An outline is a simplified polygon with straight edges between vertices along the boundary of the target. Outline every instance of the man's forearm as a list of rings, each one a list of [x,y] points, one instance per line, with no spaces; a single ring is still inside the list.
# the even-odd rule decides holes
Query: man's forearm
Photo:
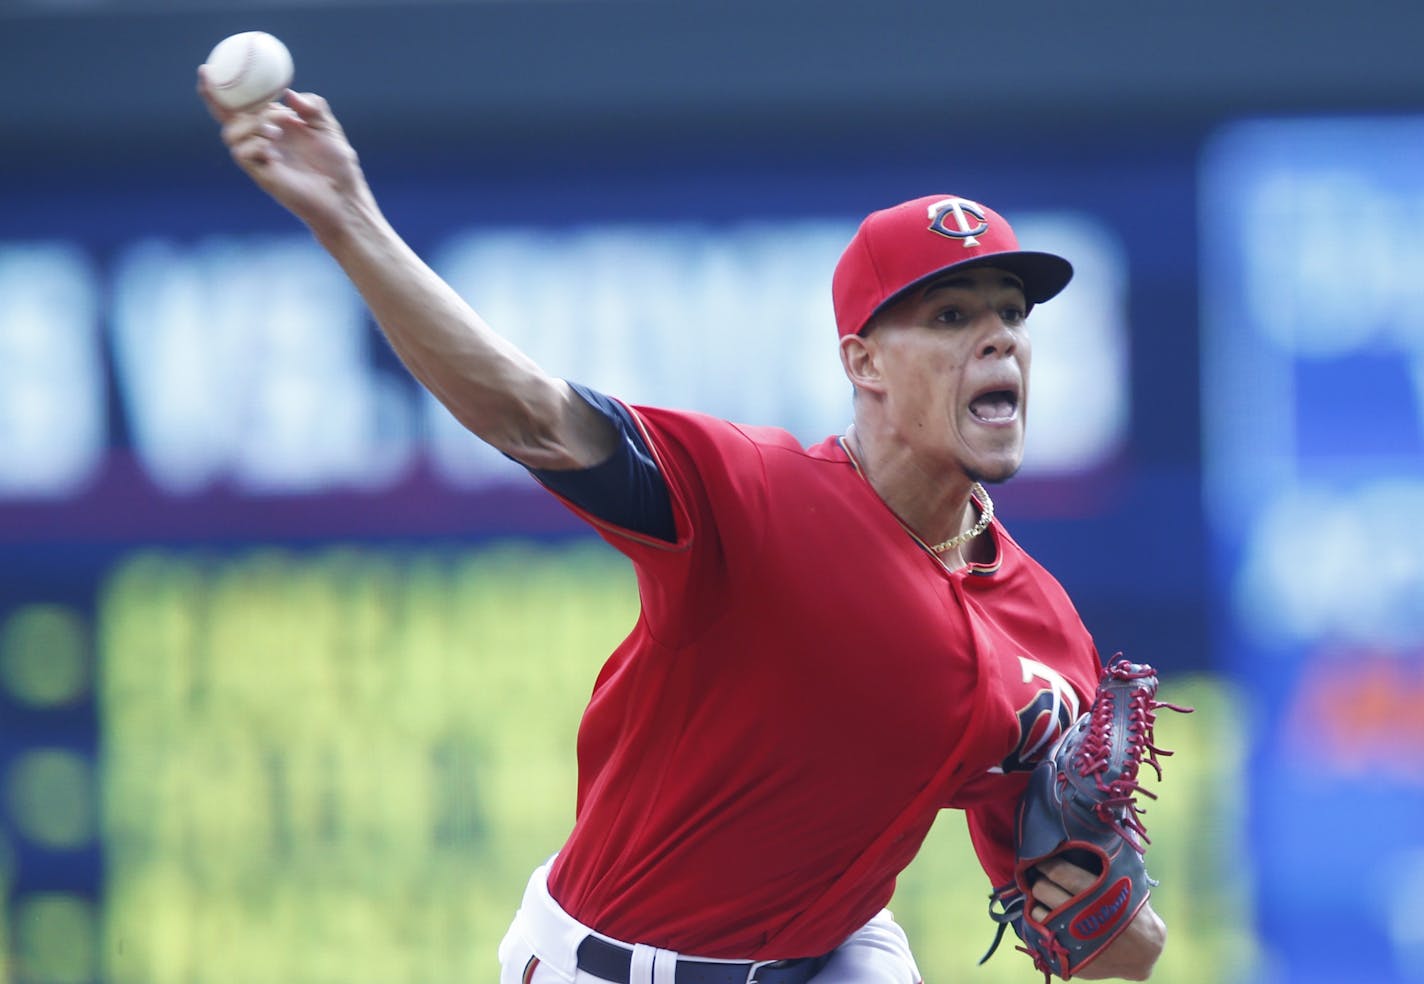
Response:
[[[566,383],[547,374],[529,357],[495,331],[400,238],[367,195],[353,203],[341,223],[312,231],[358,289],[390,344],[416,379],[441,401],[464,426],[491,445],[533,468],[584,467],[603,459],[611,448],[611,435],[604,439],[600,421],[584,420],[584,403],[572,395]]]

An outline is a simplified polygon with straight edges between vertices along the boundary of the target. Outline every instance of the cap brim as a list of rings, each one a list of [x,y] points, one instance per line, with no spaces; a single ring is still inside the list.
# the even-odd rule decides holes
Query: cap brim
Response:
[[[1026,300],[1033,304],[1043,303],[1059,294],[1071,281],[1074,271],[1069,261],[1055,254],[1032,251],[1017,251],[993,255],[956,265],[961,266],[985,266],[1005,269],[1019,277],[1023,281]]]
[[[957,270],[987,267],[1002,269],[1018,277],[1022,282],[1026,301],[1031,305],[1042,303],[1058,295],[1071,281],[1074,271],[1070,262],[1055,254],[1033,251],[1007,251],[972,258],[944,266],[907,285],[881,303],[872,313],[866,324],[884,309],[930,281]]]

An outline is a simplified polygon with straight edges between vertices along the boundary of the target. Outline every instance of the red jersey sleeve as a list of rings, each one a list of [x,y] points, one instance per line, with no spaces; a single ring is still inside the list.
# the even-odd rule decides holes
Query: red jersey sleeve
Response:
[[[1026,785],[1027,773],[1021,780],[1011,785],[1006,782],[1005,796],[965,809],[965,815],[972,844],[980,863],[992,886],[998,886],[1012,880],[1016,861],[1013,840],[1013,823],[1019,796]]]
[[[605,541],[631,560],[638,577],[643,616],[653,634],[666,645],[678,647],[718,615],[717,599],[726,594],[728,573],[741,560],[753,560],[767,518],[765,476],[761,446],[768,441],[800,447],[790,435],[770,428],[747,428],[704,414],[643,407],[628,407],[666,483],[677,537],[672,543],[601,520],[560,496],[564,504],[589,523]]]

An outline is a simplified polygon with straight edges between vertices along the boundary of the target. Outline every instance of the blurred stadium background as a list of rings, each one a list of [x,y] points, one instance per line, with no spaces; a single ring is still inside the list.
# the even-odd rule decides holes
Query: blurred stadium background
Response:
[[[528,870],[558,845],[571,820],[573,731],[602,655],[629,627],[636,605],[627,569],[519,474],[449,425],[400,371],[332,264],[232,167],[192,92],[193,68],[226,33],[269,29],[293,49],[299,85],[332,99],[393,222],[480,310],[553,370],[625,397],[787,426],[809,441],[844,427],[849,398],[835,362],[828,289],[831,264],[861,214],[905,197],[939,191],[983,199],[1017,220],[1025,240],[1070,254],[1081,273],[1069,295],[1037,312],[1034,414],[1026,472],[999,495],[1004,521],[1069,586],[1101,648],[1157,663],[1170,696],[1200,709],[1160,725],[1171,759],[1149,856],[1173,939],[1156,978],[1168,982],[1408,982],[1424,974],[1424,214],[1424,6],[1407,2],[962,4],[847,0],[493,0],[486,2],[0,0],[0,652],[0,984],[443,984],[495,980],[494,952]],[[931,982],[1037,980],[1012,951],[973,966],[991,937],[985,885],[955,814],[945,816],[895,898]]]

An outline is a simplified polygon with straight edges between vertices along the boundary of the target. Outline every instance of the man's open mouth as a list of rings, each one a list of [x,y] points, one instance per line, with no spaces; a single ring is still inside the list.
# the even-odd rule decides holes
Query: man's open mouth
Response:
[[[1016,416],[1019,400],[1018,393],[1010,389],[996,389],[977,395],[969,404],[969,410],[974,417],[985,422],[1003,422],[1012,420]]]

